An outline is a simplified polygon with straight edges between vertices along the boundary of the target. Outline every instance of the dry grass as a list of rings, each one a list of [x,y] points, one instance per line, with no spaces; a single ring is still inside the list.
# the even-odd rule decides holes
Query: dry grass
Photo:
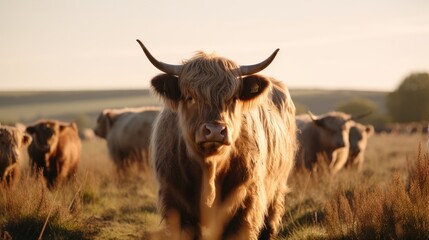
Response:
[[[419,154],[419,145],[427,138],[422,136],[388,135],[377,135],[370,139],[363,171],[358,173],[346,169],[332,178],[324,167],[319,168],[317,174],[306,171],[294,171],[290,179],[291,192],[287,197],[286,205],[287,213],[283,219],[283,228],[278,239],[421,239],[429,235],[429,211],[427,207],[429,200],[429,159],[423,153]],[[150,233],[160,229],[161,221],[156,209],[156,189],[152,178],[146,173],[139,173],[133,168],[124,178],[118,176],[109,158],[104,140],[96,140],[83,143],[83,157],[76,181],[66,184],[53,191],[47,190],[41,178],[33,178],[25,168],[20,183],[12,190],[0,189],[0,239],[38,239],[46,220],[46,227],[43,233],[43,239],[147,239]]]
[[[429,209],[426,207],[429,202],[429,159],[428,155],[419,154],[410,170],[407,182],[399,172],[394,174],[389,185],[385,188],[376,187],[372,188],[366,185],[359,187],[348,195],[342,192],[336,194],[334,201],[329,202],[326,207],[326,227],[329,238],[336,239],[426,239],[429,234]]]
[[[423,239],[424,236],[428,236],[429,224],[429,218],[427,207],[422,207],[429,202],[429,160],[427,155],[419,154],[419,145],[427,138],[417,135],[379,135],[373,137],[369,143],[366,162],[362,174],[346,169],[334,177],[329,176],[324,168],[317,173],[311,173],[304,171],[295,171],[290,180],[292,190],[287,202],[289,213],[284,219],[284,229],[281,236],[285,239]]]
[[[52,191],[47,190],[42,177],[35,178],[29,174],[28,168],[24,168],[23,176],[17,187],[11,190],[5,189],[0,189],[0,239],[10,237],[14,239],[38,239],[46,221],[46,227],[43,232],[43,239],[141,239],[146,237],[149,231],[156,230],[160,224],[160,220],[156,212],[156,204],[155,187],[151,178],[147,174],[137,173],[137,169],[130,169],[126,177],[119,177],[116,172],[108,156],[105,141],[98,140],[84,142],[82,161],[76,180],[66,184]],[[25,162],[24,167],[29,163]]]
[[[64,189],[59,189],[52,191],[47,190],[46,185],[41,176],[36,177],[30,176],[27,172],[21,179],[19,185],[12,189],[0,189],[0,222],[1,230],[8,233],[14,239],[37,239],[41,236],[44,239],[77,239],[82,238],[84,233],[81,215],[81,203],[75,197],[79,187],[73,183],[68,184]]]

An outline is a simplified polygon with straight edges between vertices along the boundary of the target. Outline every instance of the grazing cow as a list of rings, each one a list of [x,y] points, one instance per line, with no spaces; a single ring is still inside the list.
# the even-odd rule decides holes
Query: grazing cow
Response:
[[[374,127],[371,125],[363,125],[357,122],[353,122],[349,134],[349,154],[346,166],[349,167],[355,168],[359,171],[361,171],[363,165],[368,138],[374,133]]]
[[[150,140],[150,136],[152,125],[161,109],[157,107],[143,107],[139,108],[105,109],[99,115],[97,121],[97,125],[93,132],[100,138],[106,139],[110,155],[116,166],[118,171],[126,170],[131,164],[136,163],[143,169],[148,168],[148,152]]]
[[[0,183],[6,186],[13,187],[17,182],[19,178],[20,174],[21,155],[21,151],[24,147],[28,146],[32,139],[31,136],[20,130],[15,127],[9,126],[0,126]]]
[[[225,58],[200,52],[182,65],[171,65],[157,61],[139,40],[137,40],[148,58],[154,66],[166,73],[154,77],[151,82],[154,91],[168,105],[160,114],[155,124],[151,138],[152,162],[159,185],[158,195],[161,214],[167,225],[168,232],[173,239],[269,239],[275,237],[281,225],[288,177],[292,167],[296,146],[296,127],[294,117],[295,107],[285,86],[274,79],[254,74],[268,66],[274,58],[278,50],[262,63],[248,66],[240,66]]]
[[[56,120],[42,120],[34,125],[26,127],[26,131],[32,135],[33,140],[28,149],[28,153],[30,158],[30,163],[33,170],[39,170],[43,171],[43,175],[47,181],[48,187],[54,187],[64,180],[73,177],[77,171],[81,157],[81,141],[78,135],[78,131],[77,126],[74,122],[70,123],[60,122]]]
[[[298,130],[298,134],[297,138],[299,143],[298,152],[296,156],[296,161],[299,166],[303,166],[310,170],[312,170],[317,162],[323,161],[328,164],[330,172],[334,174],[344,167],[347,161],[349,150],[349,130],[352,124],[352,120],[368,115],[367,113],[360,116],[354,117],[345,113],[334,111],[320,116],[315,116],[311,113],[297,116],[296,119]]]

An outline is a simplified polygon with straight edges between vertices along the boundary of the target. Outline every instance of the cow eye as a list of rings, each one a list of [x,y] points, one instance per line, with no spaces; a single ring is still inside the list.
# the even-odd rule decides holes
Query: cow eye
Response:
[[[192,97],[190,96],[186,98],[186,101],[191,104],[194,104],[195,103],[195,99]]]

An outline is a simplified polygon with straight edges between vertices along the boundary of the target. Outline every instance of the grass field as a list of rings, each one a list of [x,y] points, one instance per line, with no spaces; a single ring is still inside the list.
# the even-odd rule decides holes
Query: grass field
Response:
[[[426,239],[429,234],[429,211],[427,207],[429,200],[429,159],[424,144],[429,136],[419,135],[382,135],[371,136],[368,144],[365,164],[362,173],[345,169],[333,178],[322,168],[316,173],[294,170],[289,180],[291,191],[286,200],[286,211],[279,239]],[[149,239],[149,234],[162,228],[162,224],[156,208],[156,187],[151,175],[134,170],[125,177],[118,176],[108,155],[105,141],[99,138],[83,142],[83,151],[81,164],[76,180],[53,191],[47,190],[41,178],[29,175],[28,162],[22,162],[23,173],[18,186],[12,190],[0,188],[0,239],[36,239],[40,236],[44,239]],[[95,123],[96,114],[104,108],[128,106],[155,105],[160,103],[146,91],[115,92],[72,92],[36,94],[32,93],[0,93],[0,119],[13,121],[33,121],[39,117],[72,118],[82,114],[87,115],[91,125]],[[344,100],[350,97],[370,95],[381,101],[385,93],[356,92],[340,94],[318,90],[297,90],[292,92],[294,99],[312,99],[313,103],[325,101],[324,107],[334,106],[339,100],[338,95]]]
[[[149,174],[133,171],[126,177],[118,176],[108,156],[104,140],[96,139],[89,141],[84,141],[82,161],[76,181],[53,191],[48,191],[40,179],[36,179],[28,174],[28,166],[25,161],[22,166],[24,172],[20,182],[16,189],[12,191],[1,189],[0,208],[0,229],[6,240],[9,235],[14,239],[36,239],[42,231],[45,220],[47,224],[43,234],[43,239],[150,239],[149,234],[161,228],[162,224],[156,208],[156,187]],[[394,231],[388,237],[383,229],[371,233],[359,232],[354,222],[362,211],[370,215],[376,213],[370,203],[383,201],[382,196],[396,191],[398,196],[409,193],[405,185],[410,183],[409,179],[417,160],[424,160],[429,167],[429,158],[425,154],[427,149],[419,144],[425,142],[428,136],[416,135],[374,135],[368,145],[366,161],[362,173],[357,173],[346,169],[333,178],[322,171],[316,175],[305,172],[294,172],[289,180],[291,192],[287,197],[286,206],[287,212],[283,219],[283,227],[279,239],[415,239],[422,234],[428,234],[429,211],[422,212],[421,221],[422,227],[415,226],[421,232],[408,238]],[[408,205],[413,206],[413,201],[429,200],[429,189],[418,198],[408,197]],[[394,213],[397,217],[411,217],[403,208]],[[354,206],[347,205],[349,210],[348,215],[341,213],[345,200]],[[364,205],[358,205],[355,198],[364,193]],[[426,171],[427,175],[424,184],[429,184],[429,175]],[[342,218],[349,216],[348,222]],[[397,196],[391,196],[387,199],[397,198]],[[399,220],[395,224],[402,224]]]
[[[24,172],[21,181],[15,190],[0,189],[0,236],[6,237],[10,236],[14,239],[37,239],[46,223],[42,239],[149,239],[148,234],[163,227],[156,209],[156,187],[150,174],[134,172],[126,177],[118,177],[108,156],[104,140],[95,139],[90,141],[84,141],[82,161],[76,181],[65,185],[54,191],[48,191],[40,180],[28,174],[28,166],[26,162],[23,163]],[[287,212],[283,219],[283,227],[279,239],[367,239],[368,235],[362,235],[352,223],[345,227],[344,213],[340,213],[337,203],[349,199],[352,203],[353,197],[365,192],[368,198],[373,198],[398,185],[398,178],[402,180],[402,184],[409,183],[409,176],[419,157],[419,145],[425,141],[428,136],[416,135],[377,135],[370,138],[365,165],[362,174],[347,169],[332,178],[322,170],[316,174],[295,171],[289,180],[291,192],[287,197],[286,206]],[[371,207],[367,201],[366,205],[349,207],[349,218],[358,217],[356,211]],[[420,156],[429,165],[429,158],[422,155],[426,150],[422,148]],[[385,231],[378,234],[372,239],[384,239]],[[429,215],[423,215],[422,221],[429,221]],[[423,197],[429,200],[429,192],[425,192]],[[400,193],[405,194],[408,190],[404,187]],[[397,233],[392,233],[393,239],[404,239],[395,237]],[[425,232],[429,231],[428,225],[424,225]],[[409,204],[414,204],[412,197]],[[373,208],[366,211],[374,212]],[[429,171],[427,179],[429,185]]]

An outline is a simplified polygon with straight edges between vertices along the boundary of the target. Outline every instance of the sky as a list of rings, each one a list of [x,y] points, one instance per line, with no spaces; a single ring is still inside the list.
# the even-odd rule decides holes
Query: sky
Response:
[[[228,58],[242,65],[260,62],[269,56],[275,49],[281,48],[274,62],[260,73],[283,81],[290,88],[306,88],[393,91],[405,77],[414,72],[429,72],[429,0],[365,0],[355,1],[333,0],[305,0],[301,1],[279,0],[184,0],[178,1],[156,0],[129,0],[125,1],[101,0],[0,0],[0,91],[19,90],[84,90],[107,89],[135,89],[148,88],[153,77],[160,73],[145,57],[136,40],[140,38],[158,60],[173,64],[179,64],[201,50]]]

